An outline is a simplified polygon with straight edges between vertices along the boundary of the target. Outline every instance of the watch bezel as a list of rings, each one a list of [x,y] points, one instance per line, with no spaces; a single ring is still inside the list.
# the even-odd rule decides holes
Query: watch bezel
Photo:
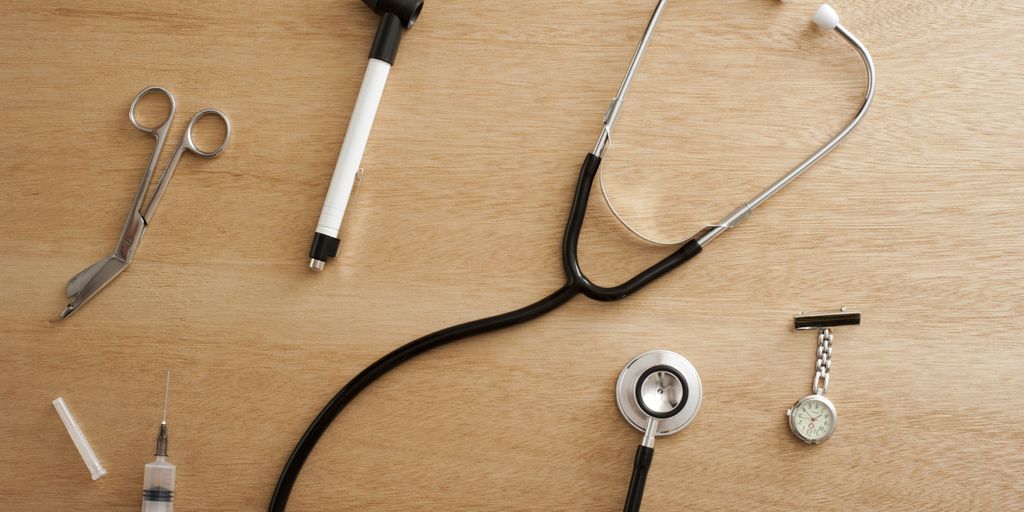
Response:
[[[819,444],[830,438],[834,433],[838,424],[838,416],[834,405],[831,400],[822,395],[812,394],[804,397],[797,401],[788,412],[788,420],[791,431],[798,439],[807,444]],[[832,420],[831,425],[827,433],[822,437],[818,439],[811,439],[804,435],[797,429],[795,416],[792,413],[798,410],[801,405],[811,401],[815,401],[824,404],[832,416]]]

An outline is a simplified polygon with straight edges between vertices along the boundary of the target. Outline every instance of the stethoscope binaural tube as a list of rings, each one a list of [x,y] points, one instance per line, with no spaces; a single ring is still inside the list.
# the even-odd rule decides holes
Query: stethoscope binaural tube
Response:
[[[704,228],[687,240],[673,253],[627,281],[613,287],[603,287],[595,284],[583,273],[578,260],[577,246],[591,190],[625,95],[667,0],[660,0],[617,96],[605,117],[604,126],[594,151],[587,155],[581,168],[563,239],[563,267],[568,281],[563,286],[540,301],[514,311],[445,328],[412,341],[385,355],[355,376],[326,404],[304,433],[286,462],[272,495],[268,510],[272,512],[284,512],[291,492],[302,468],[316,444],[333,421],[352,400],[378,378],[415,356],[455,341],[530,321],[556,309],[579,294],[601,301],[617,301],[625,298],[698,255],[707,244],[725,231],[739,224],[751,211],[787,185],[836,147],[862,120],[874,96],[875,78],[874,64],[864,45],[838,23],[838,16],[826,16],[825,23],[815,20],[820,25],[835,30],[857,49],[865,62],[868,75],[868,87],[864,103],[852,121],[835,137],[781,179],[718,223]]]
[[[638,237],[653,244],[672,246],[696,240],[702,248],[729,229],[736,227],[751,214],[754,210],[787,186],[817,163],[846,139],[865,117],[874,98],[876,85],[874,61],[864,44],[841,24],[839,17],[835,10],[827,4],[822,4],[813,17],[813,22],[821,28],[833,30],[858,52],[864,63],[867,81],[864,99],[857,112],[847,125],[806,159],[751,199],[714,224],[706,226],[688,238],[672,241],[661,241],[642,233],[626,220],[616,208],[605,189],[601,175],[600,187],[603,199],[617,220],[629,231]],[[633,57],[630,67],[621,84],[617,95],[608,109],[601,132],[591,154],[602,158],[610,144],[612,133],[637,67],[645,52],[652,32],[661,16],[666,0],[660,0]]]

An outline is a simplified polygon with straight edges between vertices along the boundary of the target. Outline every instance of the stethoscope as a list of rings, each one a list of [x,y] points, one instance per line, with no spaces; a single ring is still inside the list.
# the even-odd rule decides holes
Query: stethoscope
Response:
[[[704,247],[726,231],[737,226],[757,208],[805,172],[842,142],[863,119],[873,99],[875,88],[875,68],[872,58],[863,44],[840,23],[838,16],[831,7],[824,4],[814,16],[815,23],[824,28],[834,30],[861,55],[867,71],[867,89],[864,101],[853,119],[836,135],[806,159],[756,196],[714,224],[705,227],[684,241],[676,251],[625,282],[613,287],[595,285],[582,271],[577,254],[577,246],[593,183],[622,108],[624,100],[655,28],[663,13],[667,0],[659,0],[617,93],[605,116],[603,127],[593,151],[587,155],[581,168],[563,239],[562,258],[567,281],[562,287],[536,303],[510,312],[449,327],[424,336],[395,349],[360,372],[328,402],[308,427],[285,464],[270,501],[269,510],[273,512],[283,511],[301,469],[318,441],[333,421],[351,401],[377,379],[404,362],[431,349],[466,338],[530,321],[554,310],[580,294],[599,301],[616,301],[626,298],[701,253]],[[667,405],[641,399],[646,395],[639,393],[636,406],[646,415],[643,430],[653,444],[653,437],[671,424],[671,418],[661,418],[648,413],[662,411]],[[676,375],[685,386],[700,386],[694,370],[692,381],[677,367],[678,375],[668,371],[655,375],[660,383],[672,384],[670,375]],[[626,510],[637,510],[643,485],[641,480],[637,491],[630,490],[631,502],[627,502]],[[695,414],[700,394],[689,391],[695,402],[686,401],[675,414],[684,414],[691,405]],[[677,387],[666,386],[662,391],[670,390],[674,394]],[[645,468],[639,478],[646,479]]]

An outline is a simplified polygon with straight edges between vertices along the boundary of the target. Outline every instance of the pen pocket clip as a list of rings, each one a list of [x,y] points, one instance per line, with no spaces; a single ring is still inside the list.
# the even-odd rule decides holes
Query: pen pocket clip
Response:
[[[364,169],[360,167],[355,176],[350,193],[348,202],[346,206],[344,214],[347,217],[351,213],[356,196],[360,188],[364,173]]]

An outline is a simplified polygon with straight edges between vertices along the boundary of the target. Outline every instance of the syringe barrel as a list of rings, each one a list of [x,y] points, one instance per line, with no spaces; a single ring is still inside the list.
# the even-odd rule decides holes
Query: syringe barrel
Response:
[[[158,456],[154,462],[146,463],[143,490],[142,512],[172,512],[175,483],[176,466],[168,461],[166,457]]]

